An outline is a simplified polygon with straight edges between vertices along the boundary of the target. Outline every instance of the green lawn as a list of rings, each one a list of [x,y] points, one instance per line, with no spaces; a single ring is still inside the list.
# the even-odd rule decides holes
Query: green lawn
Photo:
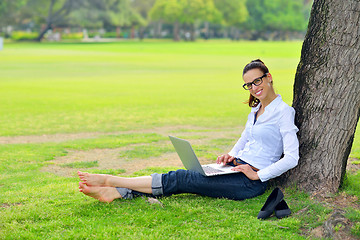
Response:
[[[155,126],[172,125],[223,126],[237,126],[245,123],[248,108],[243,102],[248,98],[248,93],[242,89],[242,68],[252,59],[260,57],[266,62],[274,75],[276,87],[287,103],[292,103],[292,85],[296,67],[299,60],[301,42],[277,43],[226,42],[182,43],[174,44],[170,42],[125,42],[121,43],[87,44],[5,44],[4,49],[0,54],[0,101],[3,105],[0,109],[0,136],[28,135],[52,133],[125,130],[151,128]]]
[[[115,201],[110,204],[100,203],[79,193],[77,188],[78,180],[75,175],[78,168],[94,172],[136,176],[176,169],[176,166],[151,166],[152,156],[162,157],[174,151],[165,135],[172,134],[185,137],[194,141],[195,150],[203,160],[210,161],[218,154],[229,150],[238,137],[250,109],[243,102],[247,100],[248,94],[242,87],[242,68],[252,59],[261,58],[271,70],[277,91],[289,105],[292,101],[292,89],[294,76],[300,56],[301,42],[245,42],[215,41],[187,43],[148,41],[140,42],[98,43],[6,43],[0,54],[0,137],[30,136],[29,143],[0,144],[0,239],[117,239],[121,238],[160,239],[188,238],[195,239],[245,239],[306,239],[310,231],[319,226],[330,216],[331,207],[290,188],[285,191],[286,200],[294,213],[291,217],[280,220],[273,217],[265,221],[256,220],[257,214],[270,192],[256,198],[243,201],[232,201],[224,199],[214,199],[187,194],[160,199],[164,206],[151,205],[141,198],[130,201]],[[87,153],[98,149],[106,151],[119,148],[118,158],[124,158],[124,164],[144,160],[150,162],[149,167],[130,173],[120,167],[103,168],[101,159],[79,159],[73,162],[62,162],[58,160],[76,153]],[[342,190],[343,194],[360,197],[360,171],[348,175]],[[38,136],[67,133],[76,134],[94,133],[93,137],[67,138],[57,141],[31,142],[31,136]],[[360,237],[360,209],[348,208],[346,215],[353,223],[351,231],[354,236]],[[360,137],[358,128],[351,157],[360,159]],[[67,170],[67,175],[46,171],[47,167],[57,167],[59,172]]]

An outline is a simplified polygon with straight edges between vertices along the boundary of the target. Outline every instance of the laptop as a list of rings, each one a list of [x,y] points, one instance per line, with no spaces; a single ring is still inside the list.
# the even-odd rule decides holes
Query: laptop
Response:
[[[234,167],[232,166],[220,164],[216,164],[201,165],[191,145],[188,141],[178,138],[171,136],[169,136],[170,139],[185,168],[188,170],[191,170],[199,173],[205,176],[213,176],[227,174],[231,174],[240,173],[237,171],[230,170]]]

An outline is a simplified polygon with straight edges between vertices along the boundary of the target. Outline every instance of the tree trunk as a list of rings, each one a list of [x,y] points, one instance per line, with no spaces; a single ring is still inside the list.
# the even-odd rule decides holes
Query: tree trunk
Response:
[[[206,21],[204,24],[205,26],[205,31],[204,35],[206,36],[204,36],[206,41],[207,40],[209,39],[209,22]]]
[[[298,166],[284,175],[280,180],[286,185],[296,183],[299,188],[308,192],[323,193],[336,192],[341,184],[346,170],[347,160],[351,149],[360,111],[360,44],[359,34],[360,12],[360,4],[358,0],[316,0],[313,5],[307,33],[303,45],[300,60],[295,78],[293,107],[296,111],[296,124],[299,128],[300,158]]]
[[[139,31],[139,39],[142,40],[144,39],[144,30],[145,30],[143,26],[140,26]]]
[[[224,39],[228,38],[229,34],[228,32],[228,28],[226,27],[225,26],[223,33],[223,38],[226,38]]]
[[[121,37],[120,33],[121,35],[121,28],[122,27],[118,26],[116,28],[116,38],[120,38]]]
[[[46,28],[42,29],[38,36],[36,40],[40,42],[43,38],[45,34],[48,30],[52,28],[53,25],[64,20],[64,17],[68,15],[72,9],[72,7],[75,1],[73,0],[68,0],[64,1],[61,8],[56,11],[54,11],[54,7],[56,4],[57,0],[51,0],[48,10],[48,14],[46,20]]]
[[[47,31],[51,29],[51,24],[46,24],[44,28],[44,30],[43,28],[36,39],[36,41],[40,42],[43,38]]]
[[[161,38],[162,26],[162,22],[160,21],[158,22],[156,22],[155,29],[155,38]]]
[[[51,0],[48,11],[48,15],[46,20],[46,24],[45,28],[41,30],[41,31],[36,39],[36,41],[40,42],[41,41],[48,30],[52,28],[51,27],[53,16],[53,8],[55,4],[56,0]]]
[[[131,37],[129,38],[134,39],[135,37],[135,27],[133,24],[131,27]]]
[[[178,41],[180,40],[179,31],[179,23],[177,20],[174,22],[173,29],[173,39],[174,41]]]
[[[190,25],[190,39],[191,41],[195,41],[195,25],[196,24],[192,23]]]

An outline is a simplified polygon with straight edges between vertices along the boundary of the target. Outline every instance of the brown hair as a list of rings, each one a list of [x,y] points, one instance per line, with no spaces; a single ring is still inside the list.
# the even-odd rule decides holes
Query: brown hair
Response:
[[[243,75],[248,72],[248,71],[253,69],[257,69],[261,70],[264,74],[269,73],[269,71],[264,62],[259,59],[255,59],[257,60],[253,60],[244,67],[243,71]],[[256,107],[260,102],[260,100],[255,97],[254,96],[250,94],[249,100],[246,103],[251,107]]]

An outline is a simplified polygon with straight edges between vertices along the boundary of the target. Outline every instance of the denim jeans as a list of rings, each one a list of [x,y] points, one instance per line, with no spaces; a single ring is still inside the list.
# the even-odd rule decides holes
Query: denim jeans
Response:
[[[259,180],[251,180],[242,173],[222,175],[207,177],[193,171],[187,170],[179,170],[175,171],[172,171],[166,174],[161,174],[161,181],[160,188],[158,187],[159,183],[153,182],[153,195],[158,196],[169,196],[174,194],[187,193],[192,193],[217,198],[226,198],[236,200],[241,200],[254,197],[263,194],[265,191],[267,186],[267,182],[262,182]],[[158,177],[154,173],[152,176],[154,181]]]
[[[172,171],[165,174],[152,174],[152,196],[158,197],[159,196],[169,196],[174,194],[191,193],[217,198],[226,198],[236,200],[241,200],[258,196],[264,193],[267,186],[267,182],[262,182],[259,180],[251,180],[242,173],[222,175],[207,177],[193,171],[180,169],[182,170]],[[124,188],[116,188],[124,199],[130,199],[138,195],[148,195]]]

